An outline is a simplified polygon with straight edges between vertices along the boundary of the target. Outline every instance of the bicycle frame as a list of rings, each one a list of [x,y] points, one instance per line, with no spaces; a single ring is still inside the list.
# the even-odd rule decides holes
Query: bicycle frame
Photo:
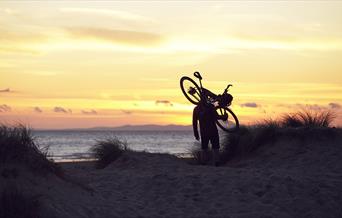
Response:
[[[213,93],[209,90],[203,87],[202,83],[201,80],[202,82],[202,77],[199,72],[195,71],[197,72],[194,72],[194,76],[197,78],[198,78],[200,85],[200,90],[201,88],[199,95],[200,93],[200,96],[204,95],[205,98],[209,98],[208,97],[211,99],[211,103],[213,103],[219,100],[217,95]],[[228,94],[228,90],[232,85],[233,84],[228,84],[226,88],[222,94],[223,95],[224,95]],[[229,106],[228,104],[227,107]],[[204,93],[205,92],[207,93]]]
[[[228,93],[228,89],[233,85],[229,84],[224,90],[222,94],[217,95],[213,93],[209,90],[203,87],[202,78],[199,72],[195,72],[194,75],[199,80],[199,84],[190,77],[184,76],[180,79],[180,85],[183,93],[188,100],[192,103],[196,105],[205,100],[207,104],[213,104],[217,113],[220,118],[217,119],[216,124],[223,130],[230,133],[237,131],[239,128],[239,121],[237,117],[229,107],[234,97]],[[184,82],[190,83],[190,86],[184,86]]]

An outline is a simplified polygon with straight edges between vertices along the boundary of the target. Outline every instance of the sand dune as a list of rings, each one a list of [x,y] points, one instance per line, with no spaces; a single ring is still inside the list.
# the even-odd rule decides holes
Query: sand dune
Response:
[[[318,217],[333,218],[342,217],[342,133],[334,138],[308,139],[302,140],[290,137],[279,140],[273,145],[263,146],[252,155],[241,160],[236,160],[220,167],[190,165],[184,160],[170,155],[128,152],[121,156],[118,160],[101,170],[95,169],[92,162],[70,163],[62,164],[67,176],[64,180],[52,175],[46,177],[36,176],[19,166],[1,166],[1,170],[12,168],[18,169],[18,178],[1,178],[0,187],[6,187],[10,183],[16,183],[24,192],[41,195],[40,199],[42,203],[41,211],[42,217],[61,217],[65,218],[100,217],[221,217],[243,218],[248,217]]]

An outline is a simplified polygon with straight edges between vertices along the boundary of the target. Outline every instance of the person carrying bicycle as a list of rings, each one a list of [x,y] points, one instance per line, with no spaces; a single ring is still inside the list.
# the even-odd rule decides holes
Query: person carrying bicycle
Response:
[[[218,125],[223,131],[231,133],[236,132],[239,128],[239,122],[237,117],[229,107],[234,97],[228,93],[228,89],[233,85],[228,85],[222,94],[217,95],[206,89],[202,85],[202,77],[198,71],[194,72],[194,76],[199,79],[199,86],[192,78],[185,76],[181,77],[180,84],[181,89],[186,98],[192,103],[196,105],[193,111],[193,129],[195,137],[198,141],[200,139],[198,131],[198,121],[200,125],[201,145],[202,149],[201,154],[201,160],[203,164],[207,159],[209,141],[210,143],[211,141],[213,157],[213,163],[218,166],[219,162],[219,136],[217,126]]]
[[[204,97],[194,109],[193,112],[193,129],[196,140],[199,140],[198,125],[198,121],[200,125],[201,145],[202,150],[201,153],[201,161],[204,165],[208,159],[208,145],[210,140],[212,147],[212,158],[214,166],[218,166],[220,162],[219,157],[219,137],[218,130],[216,124],[217,119],[227,120],[227,114],[220,116],[217,113],[214,105],[206,101]]]

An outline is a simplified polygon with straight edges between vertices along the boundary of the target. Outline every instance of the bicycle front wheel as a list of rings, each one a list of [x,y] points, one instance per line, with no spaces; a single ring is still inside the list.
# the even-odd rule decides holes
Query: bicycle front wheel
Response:
[[[239,121],[237,117],[233,112],[232,110],[226,107],[216,107],[216,111],[219,116],[224,116],[226,113],[228,116],[226,120],[218,119],[216,122],[219,127],[223,130],[230,133],[235,132],[239,129]]]
[[[201,99],[201,90],[200,88],[195,81],[188,77],[185,76],[181,78],[180,82],[180,86],[183,93],[188,100],[192,103],[196,105],[198,105]]]

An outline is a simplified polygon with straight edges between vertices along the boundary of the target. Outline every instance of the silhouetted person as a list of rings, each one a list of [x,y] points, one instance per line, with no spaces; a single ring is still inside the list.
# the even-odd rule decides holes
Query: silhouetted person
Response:
[[[215,110],[215,106],[211,104],[201,100],[198,105],[194,108],[193,113],[193,129],[196,140],[199,140],[198,127],[198,120],[200,125],[201,143],[201,149],[202,147],[201,156],[201,162],[205,162],[207,158],[209,140],[212,147],[213,158],[213,162],[217,167],[219,164],[219,137],[218,130],[216,124],[216,119],[227,119],[226,116],[219,116]]]

